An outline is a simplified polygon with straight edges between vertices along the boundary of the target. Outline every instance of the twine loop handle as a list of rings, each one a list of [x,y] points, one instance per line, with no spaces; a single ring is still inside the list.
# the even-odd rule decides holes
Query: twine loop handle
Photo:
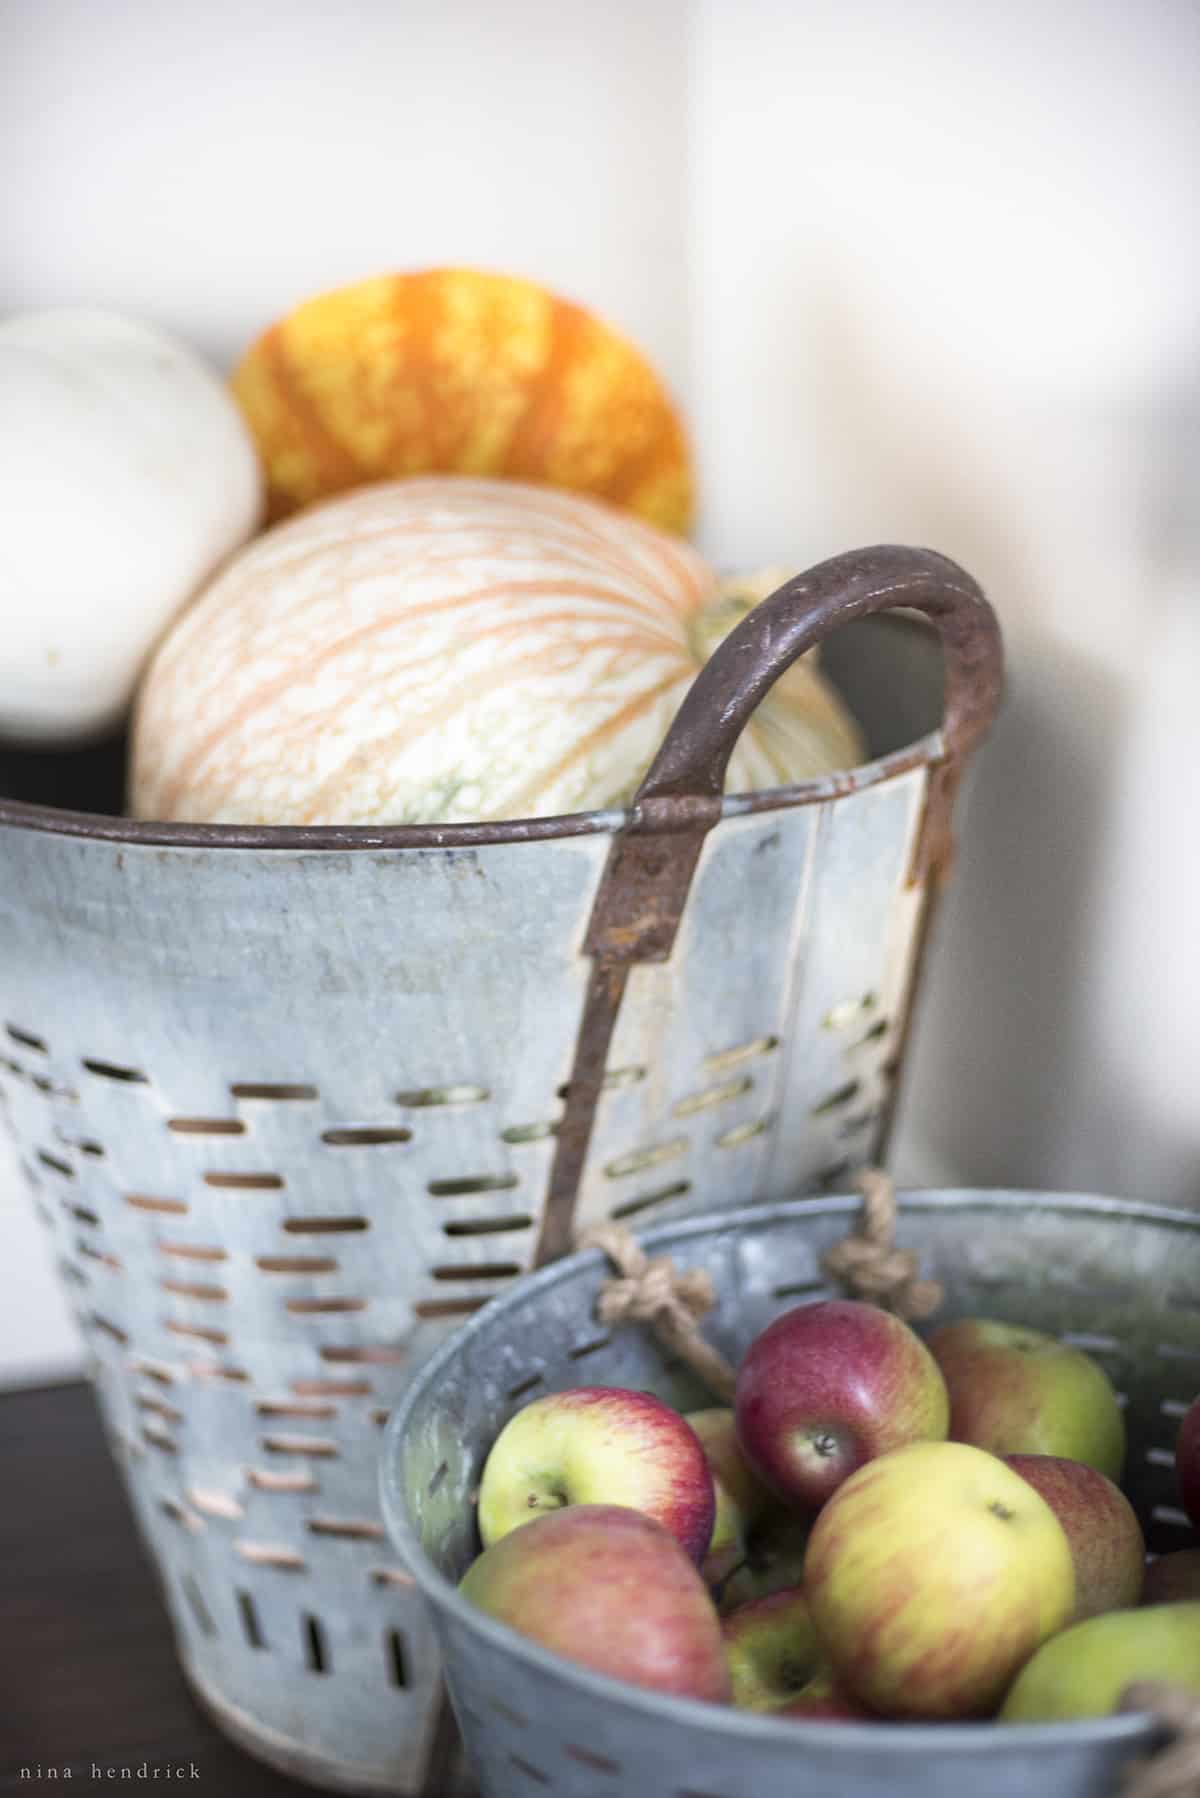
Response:
[[[895,1247],[896,1197],[893,1181],[880,1168],[866,1167],[859,1174],[862,1205],[855,1230],[828,1251],[822,1263],[826,1272],[850,1291],[853,1297],[876,1304],[910,1323],[930,1316],[942,1304],[943,1290],[939,1283],[920,1279],[917,1254]]]
[[[1128,1687],[1120,1697],[1120,1711],[1145,1711],[1161,1723],[1172,1739],[1167,1746],[1150,1758],[1136,1762],[1128,1772],[1123,1798],[1196,1798],[1200,1791],[1200,1696],[1193,1691],[1157,1682],[1139,1682]]]
[[[581,1246],[601,1248],[618,1271],[618,1277],[606,1281],[597,1300],[596,1317],[610,1327],[627,1322],[647,1322],[669,1348],[679,1355],[719,1397],[728,1402],[734,1397],[735,1372],[724,1356],[703,1337],[698,1326],[717,1302],[711,1277],[702,1269],[678,1270],[668,1257],[651,1260],[628,1230],[621,1225],[610,1222],[595,1227],[582,1238]]]

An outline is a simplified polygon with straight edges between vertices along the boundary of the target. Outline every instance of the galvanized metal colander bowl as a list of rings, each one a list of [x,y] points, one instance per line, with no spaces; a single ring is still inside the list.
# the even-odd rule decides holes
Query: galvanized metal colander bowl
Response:
[[[1134,1715],[1057,1726],[832,1724],[772,1720],[638,1690],[569,1664],[495,1622],[459,1596],[454,1586],[477,1550],[472,1497],[487,1453],[507,1417],[540,1394],[586,1383],[648,1388],[684,1410],[713,1401],[640,1325],[605,1331],[594,1322],[595,1299],[610,1269],[595,1250],[534,1274],[472,1321],[418,1374],[384,1436],[382,1502],[394,1543],[431,1603],[455,1714],[486,1798],[865,1798],[1116,1798],[1126,1764],[1156,1744],[1155,1726]],[[1062,1334],[1098,1357],[1126,1396],[1129,1440],[1126,1486],[1144,1521],[1150,1546],[1164,1552],[1191,1540],[1187,1518],[1176,1509],[1171,1453],[1180,1415],[1200,1384],[1200,1215],[1107,1199],[1028,1192],[938,1191],[901,1194],[897,1242],[920,1253],[923,1273],[945,1284],[946,1302],[937,1319],[983,1314]],[[825,1297],[821,1258],[854,1221],[857,1197],[793,1201],[664,1226],[644,1235],[645,1249],[710,1273],[719,1299],[704,1332],[733,1361],[771,1318],[792,1305]]]
[[[169,826],[99,815],[73,784],[98,758],[0,758],[0,784],[29,803],[0,801],[0,1086],[9,1123],[87,1340],[105,1420],[162,1579],[188,1679],[227,1729],[264,1758],[326,1785],[414,1790],[422,1783],[436,1712],[437,1658],[425,1611],[387,1547],[375,1497],[379,1428],[415,1369],[455,1324],[520,1274],[568,1247],[574,1223],[777,1198],[880,1156],[958,775],[996,706],[1001,652],[992,612],[963,571],[927,551],[877,550],[837,559],[786,586],[734,631],[695,683],[631,811],[446,828],[296,830]],[[725,765],[736,736],[769,685],[797,654],[826,636],[826,665],[864,724],[875,760],[845,775],[747,798],[721,799]]]

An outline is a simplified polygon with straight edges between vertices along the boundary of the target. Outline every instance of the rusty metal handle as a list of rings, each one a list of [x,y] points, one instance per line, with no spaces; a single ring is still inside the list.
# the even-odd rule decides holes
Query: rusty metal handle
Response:
[[[657,802],[721,798],[728,764],[737,739],[771,686],[798,657],[846,622],[898,608],[918,609],[936,625],[942,640],[945,668],[944,742],[948,758],[963,758],[986,733],[998,706],[1002,681],[1002,646],[995,614],[976,583],[954,561],[932,551],[895,546],[881,546],[842,554],[789,581],[753,609],[718,647],[690,688],[636,796],[633,810],[663,828]]]
[[[941,754],[933,770],[921,834],[920,881],[930,891],[929,874],[949,864],[949,816],[961,761],[987,730],[999,701],[1002,671],[1001,643],[995,616],[976,584],[955,563],[933,552],[888,546],[838,556],[791,581],[754,609],[717,649],[691,686],[635,799],[629,822],[614,841],[583,944],[592,966],[535,1258],[538,1264],[564,1254],[571,1245],[575,1206],[614,1028],[630,968],[636,962],[665,960],[671,952],[705,836],[720,817],[726,769],[738,736],[773,683],[800,656],[846,621],[897,608],[919,609],[941,633],[945,666],[945,700]]]

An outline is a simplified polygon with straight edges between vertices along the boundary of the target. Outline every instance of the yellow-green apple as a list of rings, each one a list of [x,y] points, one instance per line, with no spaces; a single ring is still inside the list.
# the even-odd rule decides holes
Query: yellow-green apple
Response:
[[[941,1369],[951,1398],[950,1437],[1002,1456],[1013,1454],[1051,1455],[1083,1462],[1119,1482],[1125,1453],[1125,1425],[1117,1397],[1103,1369],[1084,1352],[1040,1331],[988,1320],[964,1320],[944,1326],[932,1335],[928,1344]]]
[[[908,1326],[886,1311],[857,1301],[833,1300],[793,1308],[773,1321],[750,1346],[737,1373],[735,1409],[739,1439],[751,1465],[783,1500],[818,1509],[851,1473],[876,1456],[912,1442],[945,1438],[949,1414],[945,1383],[926,1347]]]
[[[1066,1534],[1074,1559],[1076,1596],[1072,1622],[1137,1605],[1141,1596],[1145,1574],[1145,1542],[1136,1514],[1121,1490],[1102,1474],[1081,1463],[1053,1456],[1011,1455],[1004,1458],[1050,1505]]]
[[[784,1590],[739,1608],[723,1620],[722,1629],[731,1679],[733,1704],[738,1708],[768,1712],[797,1698],[819,1668],[820,1653],[808,1606],[801,1589]]]
[[[1115,1710],[1126,1687],[1144,1681],[1161,1681],[1200,1692],[1200,1603],[1179,1603],[1115,1612],[1075,1625],[1041,1648],[1018,1675],[999,1713],[1001,1721],[1026,1722],[1069,1720],[1103,1716]]]
[[[911,1445],[875,1459],[851,1476],[825,1506],[813,1527],[806,1559],[805,1591],[824,1657],[844,1690],[873,1710],[896,1717],[932,1719],[988,1715],[1016,1673],[1045,1639],[1064,1627],[1074,1607],[1074,1573],[1069,1543],[1051,1508],[1026,1480],[997,1458],[968,1445],[946,1442]]]
[[[782,1508],[776,1504],[747,1528],[745,1542],[745,1556],[718,1588],[718,1608],[727,1615],[741,1605],[802,1583],[805,1556],[811,1521],[807,1516]]]
[[[794,1699],[774,1712],[774,1716],[806,1720],[851,1721],[877,1721],[876,1716],[847,1694],[827,1669],[821,1668]]]
[[[1180,1428],[1176,1452],[1176,1466],[1182,1502],[1195,1528],[1200,1532],[1200,1398],[1197,1398],[1185,1415]]]
[[[651,1517],[671,1533],[698,1564],[704,1559],[711,1541],[715,1511],[714,1483],[700,1438],[680,1414],[647,1392],[590,1386],[549,1394],[524,1407],[504,1426],[487,1457],[480,1485],[477,1522],[485,1548],[542,1513],[578,1504],[605,1504],[629,1507]]]
[[[1146,1570],[1141,1602],[1146,1605],[1192,1601],[1200,1602],[1200,1549],[1177,1550],[1161,1556],[1150,1563]]]
[[[711,1542],[701,1570],[709,1585],[719,1585],[744,1558],[747,1530],[772,1502],[771,1496],[747,1464],[738,1442],[733,1411],[726,1407],[713,1407],[685,1414],[685,1419],[698,1435],[712,1473],[716,1507]]]
[[[476,1559],[459,1584],[461,1592],[484,1611],[545,1648],[593,1670],[658,1691],[717,1702],[728,1701],[730,1685],[719,1621],[709,1593],[692,1561],[671,1534],[643,1513],[619,1506],[582,1504],[544,1514],[499,1539]]]

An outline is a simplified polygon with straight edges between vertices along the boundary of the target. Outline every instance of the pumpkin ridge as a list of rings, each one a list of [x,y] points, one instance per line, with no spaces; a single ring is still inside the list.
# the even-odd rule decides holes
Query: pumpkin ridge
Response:
[[[574,744],[552,767],[544,771],[538,779],[519,791],[516,802],[520,808],[535,805],[538,793],[545,790],[569,768],[643,712],[681,679],[686,681],[692,670],[686,665],[679,673],[667,676],[653,687],[633,697]],[[524,815],[519,810],[515,815]]]
[[[511,478],[512,503],[537,520],[541,532],[549,521],[566,533],[567,538],[580,550],[590,547],[604,551],[607,557],[621,558],[624,568],[642,570],[643,564],[637,552],[658,557],[691,586],[697,579],[686,558],[689,546],[681,540],[679,545],[662,529],[631,513],[623,513],[600,495],[585,495],[586,500],[603,509],[605,523],[613,528],[602,531],[591,518],[581,519],[572,508],[574,494],[568,489]],[[461,481],[495,486],[508,485],[508,477],[458,476]],[[618,540],[614,534],[631,522],[635,529],[624,542]],[[436,520],[426,515],[421,521],[432,528]],[[497,529],[504,531],[505,525],[498,522]],[[415,480],[431,478],[416,475]]]
[[[336,437],[329,430],[321,412],[292,366],[285,342],[283,325],[275,325],[261,339],[263,357],[275,390],[275,396],[285,417],[292,415],[298,420],[300,441],[317,463],[318,468],[328,481],[336,483],[334,491],[343,489],[357,478],[357,467]],[[279,496],[270,474],[269,462],[264,458],[268,478],[267,509],[268,520],[281,516],[278,507]]]
[[[557,595],[607,600],[607,595],[583,584],[547,580],[524,583],[501,582],[444,600],[436,601],[371,618],[354,630],[326,644],[316,654],[308,653],[301,665],[302,676],[309,676],[348,650],[397,625],[463,610],[494,597],[516,597],[523,592],[542,588]],[[175,806],[182,785],[194,779],[223,739],[229,737],[272,700],[297,682],[297,664],[291,664],[272,679],[252,689],[180,762],[173,777],[163,791],[162,802],[169,810]],[[313,596],[314,601],[327,596],[328,590]],[[662,641],[670,645],[671,639],[664,633]]]
[[[372,741],[371,753],[382,765],[396,748],[409,745],[435,728],[478,694],[494,685],[496,670],[489,668],[461,684],[447,700],[407,719],[404,727]],[[304,810],[298,814],[300,823],[311,823],[346,783],[348,771],[344,768],[332,775],[313,792]],[[513,675],[551,671],[554,666],[553,658],[548,656],[546,645],[506,665],[506,674]],[[673,673],[658,685],[664,690],[681,677]],[[564,649],[570,654],[572,646],[553,646],[560,658]],[[223,790],[227,792],[230,785],[226,783]]]
[[[680,461],[686,457],[688,448],[684,432],[677,419],[664,417],[655,421],[654,429],[639,454],[627,460],[615,477],[607,495],[615,504],[628,507],[664,459],[664,455],[674,451]],[[690,491],[685,502],[684,529],[691,522],[692,505]]]
[[[580,654],[607,649],[617,653],[634,648],[645,649],[649,658],[660,662],[675,655],[682,657],[684,674],[694,674],[695,668],[683,645],[668,637],[641,637],[636,633],[610,632],[589,637],[582,644],[557,636],[530,655],[544,659],[545,671],[557,670],[559,665],[573,666]],[[435,652],[403,663],[392,664],[388,673],[409,677],[423,669],[444,664],[446,651],[440,647]],[[311,728],[311,715],[301,714],[284,726],[272,725],[271,738],[273,744],[285,744],[298,733],[307,733]],[[516,617],[487,632],[489,642],[511,640],[526,628],[528,620]],[[549,619],[539,618],[537,624],[579,622],[576,614],[558,614]],[[493,680],[506,666],[498,658],[488,672]],[[453,694],[448,698],[447,715],[453,708]],[[610,673],[618,673],[618,664],[610,666]]]
[[[424,711],[409,714],[396,729],[370,743],[373,761],[410,744],[453,716],[454,712],[497,681],[497,670],[494,664],[449,692],[440,704],[427,706]],[[211,778],[207,786],[208,804],[218,807],[236,786],[245,770],[248,755],[262,747],[262,741],[231,730],[210,733],[209,759],[226,749],[230,754],[224,773]],[[554,673],[572,668],[578,660],[578,646],[560,639],[540,646],[505,666],[505,674]],[[268,741],[272,747],[312,728],[311,716],[296,719],[289,728],[272,727]],[[345,769],[334,771],[312,797],[314,806],[321,806],[330,787],[335,786]],[[678,650],[686,673],[693,671],[691,662],[681,646]],[[168,790],[172,808],[178,799],[178,778]],[[619,639],[607,638],[598,647],[615,647]],[[308,812],[300,815],[301,822],[309,818]]]
[[[555,554],[575,569],[577,574],[548,577],[528,576],[497,584],[495,591],[502,591],[511,586],[514,592],[545,591],[601,600],[607,605],[620,606],[648,624],[660,622],[663,607],[654,608],[638,593],[629,591],[629,582],[640,581],[641,571],[634,565],[622,564],[615,560],[597,576],[584,557],[559,549]],[[456,551],[418,556],[405,564],[404,576],[423,577],[433,571],[450,567],[462,561],[462,549]],[[439,608],[446,610],[451,602],[422,603],[412,616],[418,617]],[[506,546],[498,532],[495,543],[482,546],[495,555],[502,554]],[[310,597],[310,604],[327,595],[329,589],[323,587]],[[653,595],[667,602],[658,588],[650,588]],[[596,577],[589,583],[588,574]],[[487,590],[479,590],[486,597]]]
[[[536,471],[546,463],[545,448],[552,441],[562,415],[564,374],[575,357],[583,335],[582,327],[586,317],[578,307],[566,301],[554,300],[550,314],[549,348],[535,382],[531,383],[527,403],[510,439],[506,461],[518,477],[536,478]]]
[[[604,553],[604,559],[621,577],[643,580],[674,612],[681,609],[668,585],[661,584],[630,550],[598,531],[573,531],[567,521],[554,521],[565,525],[563,536],[546,534],[557,551],[582,558],[590,546]],[[256,553],[252,567],[249,554],[243,572],[247,575],[268,569],[276,576],[300,572],[329,552],[333,538],[323,539],[290,559],[274,561],[269,554],[266,536],[249,546]],[[427,513],[413,514],[384,528],[352,535],[348,540],[357,548],[379,540],[393,541],[402,536],[442,527],[445,521]],[[697,583],[696,573],[683,558],[674,555],[674,544],[669,565],[679,579],[698,594],[696,604],[706,603],[701,596],[705,590]],[[494,532],[493,549],[501,553],[511,542],[511,529],[498,520],[495,525],[472,524],[471,530],[481,536]],[[629,516],[636,525],[639,521],[636,516],[617,514],[623,524]],[[532,504],[528,509],[539,520],[544,517]],[[654,542],[645,546],[647,550],[658,551],[661,546]],[[444,565],[430,556],[428,566]],[[556,490],[542,489],[547,498]],[[308,522],[309,513],[296,515]],[[690,615],[690,605],[680,615]],[[459,550],[448,560],[462,556]],[[639,595],[634,603],[642,603]]]
[[[653,548],[666,566],[666,571],[675,574],[674,592],[667,586],[664,595],[673,612],[682,620],[688,619],[706,603],[716,589],[716,581],[710,570],[704,570],[710,576],[706,587],[698,584],[696,577],[684,556],[679,554],[675,543],[663,533],[663,541],[654,543]]]
[[[417,396],[422,418],[422,435],[425,443],[424,468],[455,468],[454,457],[447,452],[447,432],[453,409],[442,405],[438,379],[439,365],[432,354],[422,357],[407,353],[392,389],[402,387]],[[396,278],[392,285],[397,313],[410,312],[408,340],[431,345],[436,341],[439,325],[448,309],[446,302],[446,282],[439,271],[430,270]],[[392,443],[397,452],[402,442],[399,411],[393,404],[391,411],[393,426]],[[359,359],[360,379],[365,378],[365,359]]]

